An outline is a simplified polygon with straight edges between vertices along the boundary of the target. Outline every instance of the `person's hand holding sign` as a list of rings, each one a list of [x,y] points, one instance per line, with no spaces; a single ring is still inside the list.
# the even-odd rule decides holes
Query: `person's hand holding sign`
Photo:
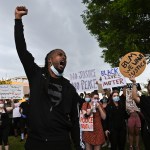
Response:
[[[136,84],[136,81],[134,76],[130,76],[129,80],[134,84]]]

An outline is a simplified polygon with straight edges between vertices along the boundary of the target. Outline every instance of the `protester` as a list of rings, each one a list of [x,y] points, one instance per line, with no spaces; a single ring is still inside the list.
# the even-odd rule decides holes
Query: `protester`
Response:
[[[142,114],[143,114],[144,124],[142,124],[141,130],[143,141],[145,148],[145,150],[149,150],[150,148],[150,139],[149,141],[150,137],[150,80],[148,83],[147,88],[148,92],[148,96],[143,95],[140,97],[138,96],[137,91],[135,76],[134,78],[133,76],[129,78],[130,80],[133,84],[132,90],[132,94],[133,100],[138,104],[138,108],[139,106]]]
[[[135,146],[136,150],[140,150],[139,145],[139,135],[141,127],[141,123],[140,118],[137,111],[132,109],[128,109],[128,110],[130,117],[128,119],[127,125],[128,129],[129,143],[130,147],[129,145],[130,150],[132,150],[135,148],[133,147],[134,141],[134,137],[135,139],[135,144],[136,144]]]
[[[10,122],[9,115],[8,113],[13,110],[14,106],[13,105],[13,100],[11,100],[11,105],[10,107],[6,106],[5,101],[5,100],[0,99],[0,150],[2,150],[2,146],[4,143],[4,146],[5,150],[9,150],[9,146],[8,139],[10,128]]]
[[[83,131],[83,141],[84,141],[86,146],[86,150],[91,150],[93,146],[94,148],[94,150],[100,150],[101,148],[101,146],[105,141],[104,133],[101,121],[101,119],[105,119],[106,117],[106,115],[104,109],[103,110],[102,106],[99,102],[99,97],[98,93],[92,92],[91,95],[91,101],[88,101],[87,103],[87,99],[85,103],[83,103],[82,110],[83,115],[86,117],[92,116],[90,115],[93,114],[93,129],[95,130],[91,131]]]
[[[14,103],[13,116],[13,122],[14,136],[17,137],[20,129],[20,119],[21,115],[19,111],[20,102],[16,99],[15,101],[14,99]]]
[[[91,100],[91,94],[90,93],[86,93],[85,95],[84,102],[90,102]]]
[[[27,15],[28,11],[26,7],[20,6],[15,9],[15,39],[17,52],[25,70],[25,72],[29,81],[30,89],[29,119],[29,134],[25,146],[25,150],[39,150],[43,149],[60,150],[71,150],[71,146],[70,133],[71,131],[71,136],[74,144],[77,150],[81,149],[80,146],[80,138],[79,119],[77,105],[79,96],[76,92],[75,88],[71,85],[69,81],[63,77],[63,72],[65,68],[67,60],[67,57],[64,51],[60,49],[53,50],[48,53],[45,59],[45,67],[43,68],[39,67],[34,61],[34,59],[30,52],[27,51],[26,43],[24,37],[23,31],[22,16]]]
[[[126,109],[129,115],[129,117],[127,121],[127,125],[128,133],[127,133],[128,135],[129,149],[132,150],[135,148],[137,150],[141,149],[139,147],[139,141],[141,125],[141,121],[139,116],[140,110],[136,105],[132,98],[132,96],[131,89],[129,88],[125,88],[127,89],[123,92],[124,94],[125,96],[126,94]],[[135,147],[134,145],[135,143]]]
[[[85,95],[84,96],[83,103],[85,102],[88,103],[91,101],[91,94],[89,93],[84,92]],[[80,127],[80,137],[81,141],[80,142],[82,146],[82,149],[85,149],[85,144],[83,140],[82,141],[82,136],[83,132],[81,126]],[[80,113],[82,113],[82,109],[81,111],[82,107],[80,110]],[[80,96],[81,96],[81,95],[80,94]],[[80,115],[80,117],[81,117],[81,116]],[[83,105],[83,104],[82,104],[82,105]]]
[[[113,91],[115,92],[112,92],[110,101],[107,106],[106,109],[106,119],[104,125],[105,125],[104,129],[107,137],[108,135],[111,143],[111,150],[123,150],[125,149],[126,141],[126,120],[128,116],[124,105],[125,105],[124,101],[121,100],[119,96],[119,92],[117,91]]]
[[[85,93],[80,93],[80,97],[78,105],[79,105],[79,110],[81,110],[82,106],[82,105],[85,101],[84,97],[85,99]]]
[[[25,101],[21,103],[19,107],[19,111],[21,115],[20,122],[21,135],[21,139],[20,142],[22,142],[25,138],[26,137],[27,139],[28,131],[28,119],[29,105],[29,94],[25,94],[24,99],[25,97]]]
[[[102,105],[102,107],[104,108],[105,112],[107,110],[105,110],[108,104],[108,99],[106,95],[107,94],[103,92],[102,96],[103,96],[101,100],[100,101]],[[104,147],[108,146],[108,148],[111,148],[111,144],[109,139],[109,135],[108,138],[105,134],[105,143],[101,146]],[[104,126],[105,121],[102,119],[102,125],[104,129],[105,124]]]

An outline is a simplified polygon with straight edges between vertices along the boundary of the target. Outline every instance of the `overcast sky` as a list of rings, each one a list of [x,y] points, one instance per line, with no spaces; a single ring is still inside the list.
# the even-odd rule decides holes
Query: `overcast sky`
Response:
[[[96,39],[92,36],[90,34],[83,23],[81,15],[85,9],[84,5],[80,2],[83,0],[1,0],[0,9],[0,72],[0,79],[4,78],[9,78],[21,76],[25,75],[23,68],[17,54],[14,41],[14,11],[17,6],[26,6],[28,9],[28,15],[23,17],[24,30],[28,50],[31,52],[35,59],[35,62],[39,65],[44,65],[44,60],[47,53],[51,50],[57,48],[61,48],[66,52],[68,59],[68,63],[64,73],[67,78],[70,73],[88,69],[96,69],[97,73],[101,70],[108,69],[111,67],[107,64],[103,62],[105,61],[100,57],[102,49],[98,45]],[[137,79],[141,81],[146,81],[150,73],[150,69],[146,69],[146,71],[141,75]]]

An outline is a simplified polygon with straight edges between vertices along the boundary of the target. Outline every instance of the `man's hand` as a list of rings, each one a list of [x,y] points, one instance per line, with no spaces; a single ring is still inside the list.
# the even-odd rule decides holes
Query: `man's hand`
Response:
[[[27,15],[28,11],[28,8],[27,10],[25,6],[17,6],[15,10],[15,19],[21,19],[23,17],[21,16]]]

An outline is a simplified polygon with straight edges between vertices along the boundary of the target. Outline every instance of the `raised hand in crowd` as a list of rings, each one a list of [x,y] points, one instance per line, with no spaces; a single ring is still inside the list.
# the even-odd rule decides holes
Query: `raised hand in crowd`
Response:
[[[16,6],[15,13],[15,19],[21,19],[23,17],[21,16],[27,15],[28,11],[28,9],[24,6],[18,6],[17,8]]]

